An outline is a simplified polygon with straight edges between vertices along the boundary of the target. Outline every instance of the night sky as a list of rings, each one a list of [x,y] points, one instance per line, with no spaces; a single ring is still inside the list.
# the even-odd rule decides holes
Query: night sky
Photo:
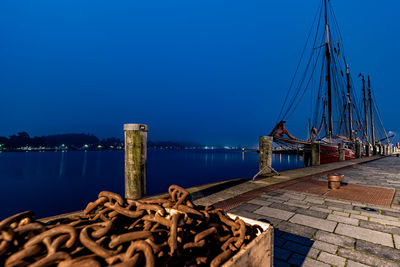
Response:
[[[255,145],[259,136],[269,134],[275,123],[320,0],[264,1],[205,0],[199,1],[178,0],[146,1],[63,0],[33,1],[1,0],[0,5],[0,90],[1,94],[0,117],[0,136],[7,136],[20,131],[26,131],[32,135],[80,132],[94,134],[100,137],[122,137],[124,123],[148,123],[150,128],[149,137],[153,140],[190,141],[219,145]],[[399,102],[400,20],[398,15],[400,4],[398,0],[375,1],[369,0],[331,0],[344,40],[346,56],[351,68],[353,79],[359,87],[358,73],[370,74],[383,121],[388,131],[400,132]],[[305,121],[289,121],[287,125],[299,137],[305,137]]]

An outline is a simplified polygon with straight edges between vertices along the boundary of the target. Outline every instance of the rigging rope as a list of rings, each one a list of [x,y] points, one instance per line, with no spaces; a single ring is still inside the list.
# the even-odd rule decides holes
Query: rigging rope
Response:
[[[283,117],[281,117],[283,111],[288,99],[290,93],[293,87],[294,82],[301,64],[303,57],[307,47],[308,42],[312,32],[313,28],[315,24],[316,19],[321,12],[322,8],[322,3],[319,7],[315,16],[311,27],[305,44],[302,51],[300,59],[297,65],[295,73],[293,77],[285,98],[284,102],[282,106],[276,122],[277,124],[281,119],[279,118],[282,118],[282,120],[285,118],[285,114]],[[320,15],[318,21],[317,29],[319,27],[321,18],[321,15]],[[284,112],[287,113],[287,112],[288,111]],[[290,109],[290,104],[289,107]]]

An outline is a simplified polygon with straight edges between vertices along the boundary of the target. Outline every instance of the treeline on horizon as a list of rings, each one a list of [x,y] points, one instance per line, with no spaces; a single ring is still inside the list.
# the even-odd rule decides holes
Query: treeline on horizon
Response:
[[[39,136],[32,137],[26,132],[20,132],[8,137],[0,136],[0,150],[4,150],[15,151],[22,150],[22,148],[36,148],[59,149],[87,150],[94,149],[96,150],[101,149],[122,149],[124,146],[124,141],[118,138],[113,137],[101,139],[92,134],[76,133]],[[196,148],[200,148],[201,144],[191,143],[184,143],[168,141],[162,141],[156,142],[152,141],[148,141],[148,148],[153,149],[173,149]]]
[[[0,136],[0,143],[5,149],[10,150],[17,150],[24,147],[35,147],[33,148],[41,147],[50,148],[67,147],[70,149],[92,149],[101,147],[102,148],[112,148],[123,147],[123,141],[117,138],[113,137],[101,139],[92,134],[77,133],[65,134],[61,134],[42,136],[38,136],[32,137],[26,132],[19,132],[19,133],[12,135],[8,137]]]

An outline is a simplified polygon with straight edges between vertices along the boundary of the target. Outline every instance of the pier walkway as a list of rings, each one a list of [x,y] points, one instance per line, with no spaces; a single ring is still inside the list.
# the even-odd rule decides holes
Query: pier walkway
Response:
[[[196,204],[213,204],[235,214],[255,219],[269,222],[275,227],[274,238],[274,266],[345,266],[349,267],[362,266],[400,266],[400,208],[399,204],[400,178],[400,157],[373,157],[283,172],[279,175],[253,182],[247,181],[204,197],[197,197]],[[326,172],[338,171],[345,175],[345,183],[388,188],[396,193],[387,206],[377,205],[307,193],[287,189],[302,181],[326,180]]]

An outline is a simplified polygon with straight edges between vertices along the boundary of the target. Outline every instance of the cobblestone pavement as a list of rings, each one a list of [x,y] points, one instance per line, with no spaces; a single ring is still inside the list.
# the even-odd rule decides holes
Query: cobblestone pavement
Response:
[[[317,195],[285,190],[280,190],[266,193],[228,212],[263,221],[268,221],[275,227],[274,238],[274,266],[345,266],[349,267],[360,266],[400,266],[400,209],[398,205],[398,199],[394,201],[391,208]],[[388,157],[379,160],[339,171],[345,175],[346,182],[358,184],[391,188],[400,189],[400,158]]]
[[[375,206],[366,208],[366,204],[330,198],[322,196],[283,190],[279,190],[265,194],[229,211],[235,214],[259,220],[270,222],[275,227],[274,246],[274,262],[275,266],[365,266],[400,266],[400,210]]]
[[[361,165],[357,165],[351,168],[346,169],[339,172],[345,175],[345,182],[352,184],[357,184],[397,189],[396,190],[392,205],[393,208],[400,208],[400,157],[388,157],[377,160],[369,162]],[[315,178],[318,180],[326,181],[326,176]]]
[[[276,175],[254,181],[246,179],[248,181],[236,185],[232,185],[225,189],[217,190],[211,194],[203,194],[197,189],[207,187],[207,185],[190,189],[188,190],[192,193],[196,191],[196,195],[195,204],[202,205],[211,205],[221,201],[227,200],[246,193],[253,190],[273,185],[278,185],[285,182],[308,176],[314,176],[326,172],[334,171],[338,169],[345,168],[359,164],[364,164],[367,162],[376,160],[383,157],[378,155],[372,157],[356,159],[349,161],[336,162],[322,165],[296,169],[280,172],[280,175]]]

